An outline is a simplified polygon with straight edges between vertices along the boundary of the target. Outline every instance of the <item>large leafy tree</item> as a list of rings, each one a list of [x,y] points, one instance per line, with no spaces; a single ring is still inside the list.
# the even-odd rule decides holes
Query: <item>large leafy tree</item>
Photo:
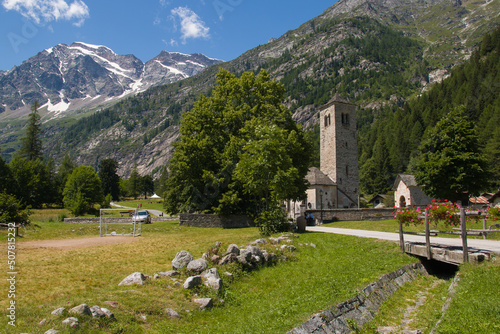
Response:
[[[66,153],[64,158],[59,167],[55,177],[56,189],[57,194],[56,199],[57,202],[63,204],[63,194],[64,188],[69,177],[73,171],[77,166],[72,160],[69,154]]]
[[[435,127],[431,129],[420,147],[421,154],[415,167],[417,182],[425,187],[425,192],[432,197],[443,199],[449,199],[453,201],[467,199],[467,194],[477,194],[488,186],[488,176],[486,160],[480,152],[478,140],[474,124],[466,116],[463,108],[459,107],[454,109],[441,119]]]
[[[256,75],[247,71],[238,78],[222,68],[217,75],[217,84],[210,97],[202,96],[191,111],[184,115],[180,126],[181,140],[176,144],[174,155],[169,166],[170,173],[167,181],[165,207],[169,213],[187,212],[244,213],[249,214],[255,217],[271,205],[276,208],[280,200],[301,198],[307,187],[304,177],[307,172],[310,151],[304,139],[304,135],[292,118],[289,110],[283,105],[284,89],[280,83],[270,79],[265,70]]]
[[[64,194],[64,204],[73,214],[78,215],[93,211],[94,204],[102,202],[103,198],[101,187],[101,182],[97,174],[92,167],[84,166],[79,166],[73,170],[67,181],[63,194]]]
[[[98,174],[102,184],[102,190],[104,195],[111,195],[113,200],[118,200],[120,193],[119,182],[120,184],[120,178],[117,173],[118,163],[113,159],[105,159],[100,162],[99,166],[99,170]]]
[[[45,203],[51,203],[53,200],[53,182],[51,173],[48,167],[41,159],[29,160],[16,155],[10,163],[10,168],[15,185],[15,196],[25,205],[30,205],[34,207],[40,207]]]

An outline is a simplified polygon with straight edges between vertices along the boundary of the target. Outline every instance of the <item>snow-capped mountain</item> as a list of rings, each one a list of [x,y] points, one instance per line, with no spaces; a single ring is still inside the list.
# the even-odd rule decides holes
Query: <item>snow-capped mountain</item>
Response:
[[[156,57],[145,63],[133,55],[118,55],[107,47],[77,42],[70,45],[61,44],[43,51],[7,72],[0,72],[0,113],[21,115],[25,112],[29,111],[29,107],[34,101],[38,101],[42,110],[46,110],[50,118],[73,111],[96,106],[133,94],[143,91],[152,86],[174,82],[195,75],[207,67],[222,62],[218,60],[209,58],[201,54],[188,55],[163,51]]]

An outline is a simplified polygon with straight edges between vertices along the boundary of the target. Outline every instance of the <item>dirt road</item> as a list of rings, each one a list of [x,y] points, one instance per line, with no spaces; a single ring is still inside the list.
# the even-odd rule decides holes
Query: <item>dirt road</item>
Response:
[[[21,241],[16,244],[17,248],[22,249],[34,249],[38,248],[55,249],[63,250],[83,248],[123,243],[134,242],[138,241],[140,237],[116,236],[109,236],[105,237],[95,237],[85,238],[67,239],[49,240],[27,241]]]

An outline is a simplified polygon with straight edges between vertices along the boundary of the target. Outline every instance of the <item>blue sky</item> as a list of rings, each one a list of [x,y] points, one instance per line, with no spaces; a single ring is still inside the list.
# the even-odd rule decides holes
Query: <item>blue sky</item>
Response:
[[[185,1],[151,0],[0,0],[0,70],[8,70],[43,50],[61,43],[70,44],[76,41],[108,46],[119,54],[133,54],[145,62],[158,55],[162,50],[186,53],[202,53],[210,57],[225,60],[231,60],[248,50],[265,43],[272,37],[278,38],[287,31],[295,28],[315,17],[334,4],[336,0],[320,0],[308,1],[286,0],[267,1],[257,0],[207,0]]]

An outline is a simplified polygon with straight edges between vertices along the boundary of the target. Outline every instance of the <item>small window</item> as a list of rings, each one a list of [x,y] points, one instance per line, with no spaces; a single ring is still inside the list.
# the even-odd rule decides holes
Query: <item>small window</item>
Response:
[[[330,125],[331,125],[331,120],[330,113],[329,115],[325,115],[324,118],[324,126],[327,127]]]
[[[349,173],[349,168],[346,164],[346,170],[345,168],[346,172],[346,177],[348,177]]]

